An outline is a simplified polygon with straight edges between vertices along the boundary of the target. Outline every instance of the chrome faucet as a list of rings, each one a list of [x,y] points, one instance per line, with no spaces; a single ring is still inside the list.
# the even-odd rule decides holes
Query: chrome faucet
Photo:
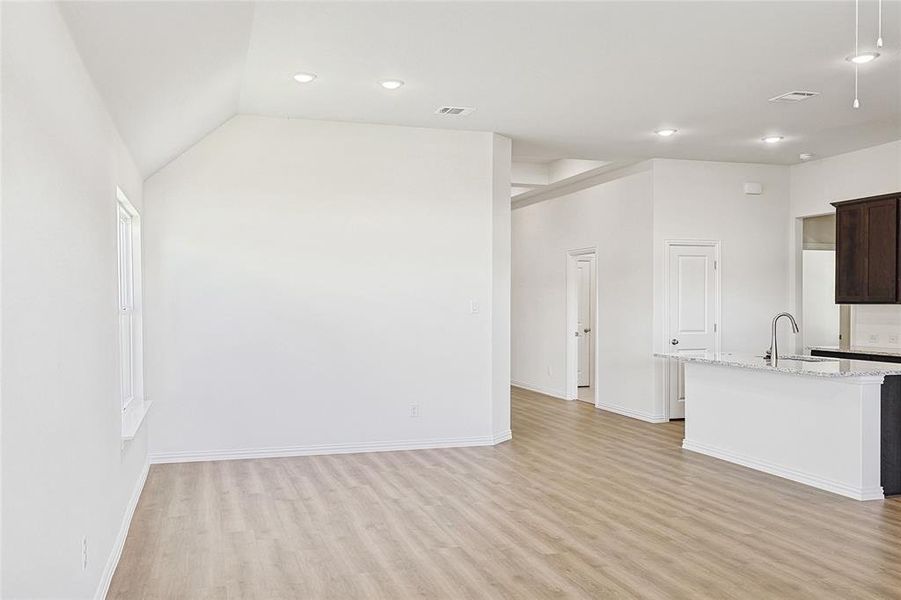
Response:
[[[766,353],[765,358],[774,362],[778,361],[777,334],[777,322],[782,317],[786,317],[790,320],[793,332],[795,334],[799,333],[799,328],[795,319],[789,312],[783,312],[778,314],[773,318],[772,323],[771,344],[769,349]]]

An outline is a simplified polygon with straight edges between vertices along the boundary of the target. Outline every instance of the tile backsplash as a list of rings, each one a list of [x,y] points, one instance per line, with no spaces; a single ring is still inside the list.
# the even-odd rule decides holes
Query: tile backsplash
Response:
[[[885,349],[896,350],[901,349],[901,305],[853,305],[851,312],[851,345],[876,349]]]

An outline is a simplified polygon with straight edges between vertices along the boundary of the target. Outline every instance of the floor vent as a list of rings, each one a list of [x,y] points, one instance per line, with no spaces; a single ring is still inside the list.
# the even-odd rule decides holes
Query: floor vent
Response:
[[[438,115],[457,116],[465,116],[470,114],[476,109],[469,107],[443,106],[438,108],[434,113]]]
[[[791,103],[795,102],[799,102],[810,98],[819,95],[819,92],[807,91],[793,91],[769,99],[769,102]]]

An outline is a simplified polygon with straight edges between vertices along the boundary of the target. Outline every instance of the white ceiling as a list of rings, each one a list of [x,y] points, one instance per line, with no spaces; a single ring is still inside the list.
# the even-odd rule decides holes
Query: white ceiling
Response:
[[[841,2],[465,2],[377,3],[91,2],[63,3],[63,10],[83,57],[142,171],[149,175],[235,113],[496,131],[513,138],[515,158],[546,161],[561,158],[620,160],[663,157],[793,164],[801,151],[827,156],[900,138],[901,130],[901,3],[884,2],[884,56],[861,69],[861,109],[852,110],[853,68],[843,58],[853,50],[854,2]],[[862,0],[862,47],[872,46],[875,36],[876,0]],[[822,95],[798,104],[772,104],[766,99],[796,89],[820,91]],[[439,105],[475,106],[476,112],[466,117],[442,117],[432,114]],[[375,85],[381,78],[400,78],[408,84],[392,93]],[[299,85],[290,78],[296,71],[313,71],[320,77],[312,84]],[[786,141],[772,148],[759,141],[766,134],[783,134]],[[654,129],[674,126],[680,132],[669,140],[656,137]]]
[[[248,3],[192,2],[61,2],[60,6],[80,53],[138,166],[144,176],[152,173],[234,115],[239,109],[238,101],[255,6]]]

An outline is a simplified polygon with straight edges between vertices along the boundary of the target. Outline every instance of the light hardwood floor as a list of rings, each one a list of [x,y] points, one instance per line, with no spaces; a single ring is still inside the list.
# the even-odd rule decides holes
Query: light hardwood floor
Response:
[[[513,441],[492,447],[164,465],[152,467],[108,598],[342,598],[768,598],[901,598],[901,499],[861,503],[680,449],[682,423],[653,425],[597,410],[581,402],[566,402],[514,388]]]

